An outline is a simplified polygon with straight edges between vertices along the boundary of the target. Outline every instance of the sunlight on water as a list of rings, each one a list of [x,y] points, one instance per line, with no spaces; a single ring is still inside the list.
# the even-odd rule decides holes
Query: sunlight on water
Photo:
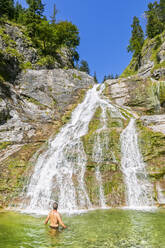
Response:
[[[78,215],[66,216],[63,217],[64,222],[68,227],[68,229],[55,233],[47,226],[43,224],[45,218],[19,214],[11,212],[0,212],[0,248],[54,248],[52,247],[61,248],[100,248],[98,247],[107,248],[164,248],[165,240],[165,210],[147,212],[127,210],[121,210],[111,209],[109,210],[98,210]]]

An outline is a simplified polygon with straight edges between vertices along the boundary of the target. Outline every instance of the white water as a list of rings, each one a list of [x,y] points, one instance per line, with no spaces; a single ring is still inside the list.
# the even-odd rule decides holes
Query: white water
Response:
[[[103,84],[98,91],[99,85],[96,85],[88,91],[84,100],[81,104],[79,104],[72,114],[70,122],[63,127],[54,140],[50,142],[47,152],[40,156],[35,166],[35,169],[29,184],[27,191],[26,201],[22,205],[26,212],[40,212],[47,211],[51,206],[53,201],[58,201],[60,210],[70,212],[81,209],[91,209],[92,207],[86,188],[84,180],[84,176],[86,168],[86,156],[81,139],[88,131],[88,126],[98,106],[102,107],[104,110],[105,106],[111,109],[112,114],[116,116],[122,117],[122,116],[116,107],[112,105],[109,101],[100,97],[101,92],[104,88]],[[101,206],[105,206],[102,185],[100,188]],[[101,184],[101,177],[97,171],[97,178],[99,183]]]
[[[101,107],[102,111],[101,116],[102,124],[96,133],[95,143],[93,149],[93,161],[97,164],[95,174],[97,183],[99,187],[99,207],[106,208],[106,202],[102,181],[102,177],[99,164],[104,160],[103,148],[108,150],[109,138],[106,132],[107,126],[107,121],[106,114],[108,109],[111,114],[111,117],[115,117],[125,119],[117,106],[110,103],[108,99],[104,98],[101,94],[105,86],[101,85],[100,89],[98,90],[99,85],[96,85],[88,91],[84,100],[81,104],[79,104],[72,114],[70,122],[63,127],[55,138],[49,142],[48,150],[44,154],[40,155],[37,162],[27,190],[26,198],[21,207],[27,212],[40,213],[46,213],[51,207],[53,201],[58,201],[60,211],[65,212],[75,212],[82,211],[93,208],[89,198],[84,179],[86,168],[87,159],[81,139],[88,131],[88,126],[97,108]],[[122,150],[122,168],[125,178],[128,194],[128,206],[146,206],[151,205],[151,201],[149,199],[150,191],[149,193],[150,186],[147,182],[146,174],[137,143],[137,135],[135,131],[134,120],[131,120],[129,125],[123,132],[121,136]],[[144,180],[138,178],[138,172],[139,173]],[[141,184],[145,181],[145,186]]]
[[[100,162],[101,164],[104,160],[104,156],[103,149],[106,151],[104,152],[108,151],[109,138],[107,133],[105,133],[105,132],[107,128],[107,123],[106,112],[107,108],[104,107],[106,106],[102,106],[102,111],[101,115],[102,125],[97,131],[94,143],[92,157],[93,161],[97,163],[97,165],[95,173],[97,182],[99,186],[99,204],[102,208],[106,208],[106,200],[104,195],[104,191],[102,183],[102,177],[100,171]],[[101,133],[102,135],[102,140],[101,137]]]
[[[148,207],[153,205],[152,194],[152,187],[147,178],[147,172],[146,174],[145,164],[143,161],[141,154],[139,150],[138,141],[138,137],[136,131],[135,123],[135,119],[131,119],[128,125],[124,130],[121,135],[121,147],[122,157],[121,164],[125,182],[127,195],[127,203],[128,207],[133,208],[143,208]]]

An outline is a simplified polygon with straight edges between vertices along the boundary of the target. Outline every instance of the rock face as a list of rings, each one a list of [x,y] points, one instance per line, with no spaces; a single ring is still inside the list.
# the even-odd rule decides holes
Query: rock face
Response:
[[[165,85],[164,81],[156,81],[150,78],[145,78],[143,79],[136,76],[127,78],[115,80],[106,80],[106,88],[105,92],[106,96],[110,98],[112,102],[130,110],[133,111],[137,119],[136,124],[138,130],[139,142],[139,146],[145,162],[147,166],[147,169],[150,180],[153,183],[155,191],[154,194],[154,198],[157,202],[160,194],[156,189],[161,187],[161,191],[164,195],[165,191],[165,169],[164,165],[165,157],[164,149],[165,143],[165,110],[164,106],[165,98]]]
[[[12,25],[8,23],[4,23],[0,28],[0,50],[1,48],[0,55],[1,60],[0,65],[0,75],[6,80],[13,82],[20,71],[21,67],[22,66],[29,63],[29,65],[34,64],[37,62],[38,58],[37,51],[32,47],[32,43],[25,34],[25,30]]]
[[[55,135],[59,128],[69,120],[72,111],[79,102],[81,102],[87,89],[94,84],[94,79],[85,73],[74,70],[69,70],[55,69],[53,70],[27,70],[26,72],[22,72],[14,85],[7,83],[1,83],[0,88],[0,183],[0,189],[1,193],[0,203],[4,202],[7,196],[15,194],[21,189],[23,181],[25,180],[26,174],[31,163],[31,159],[35,153],[48,139],[51,135]]]
[[[72,52],[69,48],[65,47],[60,47],[56,53],[56,58],[50,58],[50,56],[42,57],[40,56],[38,51],[33,46],[31,39],[27,34],[26,28],[22,26],[22,27],[14,25],[9,22],[0,23],[0,81],[8,81],[14,83],[15,79],[22,69],[34,69],[38,70],[43,69],[66,68],[74,68],[73,56]]]
[[[122,75],[124,77],[130,76],[135,74],[142,78],[143,79],[149,77],[151,77],[157,80],[161,79],[165,79],[165,32],[163,32],[163,33],[156,37],[152,39],[146,39],[142,48],[140,61],[136,59],[138,58],[133,57],[130,64],[129,65],[125,70]]]

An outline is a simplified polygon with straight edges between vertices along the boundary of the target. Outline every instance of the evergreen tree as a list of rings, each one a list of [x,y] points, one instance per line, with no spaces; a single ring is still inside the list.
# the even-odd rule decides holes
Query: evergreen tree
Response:
[[[107,80],[107,76],[105,75],[102,81],[102,83],[106,81]]]
[[[40,17],[43,16],[44,8],[44,4],[42,4],[42,0],[26,0],[26,1],[29,6],[29,7],[28,11],[35,14]]]
[[[129,46],[127,47],[128,51],[129,52],[133,52],[133,56],[135,57],[139,57],[141,53],[141,51],[144,41],[144,34],[142,29],[140,25],[139,19],[135,16],[133,19],[133,24],[131,25],[132,29],[132,34],[131,38],[129,42]]]
[[[26,0],[26,1],[29,6],[26,13],[25,24],[27,25],[28,33],[29,31],[29,35],[34,41],[34,39],[37,35],[38,31],[39,33],[38,28],[39,26],[37,25],[41,23],[41,17],[43,17],[44,7],[41,0]]]
[[[164,28],[163,22],[160,20],[164,17],[161,16],[163,11],[163,8],[156,2],[152,3],[149,3],[148,6],[148,11],[145,12],[147,18],[147,22],[146,31],[148,37],[151,38],[152,38],[161,33],[163,33],[162,32]],[[162,7],[162,4],[161,5]]]
[[[56,23],[56,16],[58,12],[57,7],[56,9],[56,4],[54,4],[53,9],[53,16],[51,16],[51,23],[54,24]]]
[[[21,7],[23,6],[17,1],[14,9],[14,20],[19,23],[24,23],[25,15],[25,9]]]
[[[164,24],[164,29],[165,27],[165,0],[160,0],[159,9],[159,17],[163,24]]]
[[[95,83],[98,83],[97,75],[96,74],[96,70],[94,73],[94,79]]]
[[[14,15],[14,0],[0,0],[0,17],[3,16],[5,16],[9,18],[9,19],[13,19]]]
[[[90,71],[89,66],[87,62],[88,61],[82,60],[80,62],[79,70],[87,73],[88,74],[90,74]]]

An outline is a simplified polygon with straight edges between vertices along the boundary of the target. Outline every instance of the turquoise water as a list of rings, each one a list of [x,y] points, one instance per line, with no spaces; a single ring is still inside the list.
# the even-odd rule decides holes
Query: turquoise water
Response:
[[[58,232],[56,232],[43,224],[45,218],[25,215],[12,212],[0,212],[0,248],[55,248],[101,248],[99,247],[108,248],[165,248],[165,211],[163,210],[152,212],[146,212],[126,210],[119,210],[111,209],[109,210],[99,210],[86,213],[80,215],[68,216],[63,216],[63,221],[68,227],[68,229]]]

